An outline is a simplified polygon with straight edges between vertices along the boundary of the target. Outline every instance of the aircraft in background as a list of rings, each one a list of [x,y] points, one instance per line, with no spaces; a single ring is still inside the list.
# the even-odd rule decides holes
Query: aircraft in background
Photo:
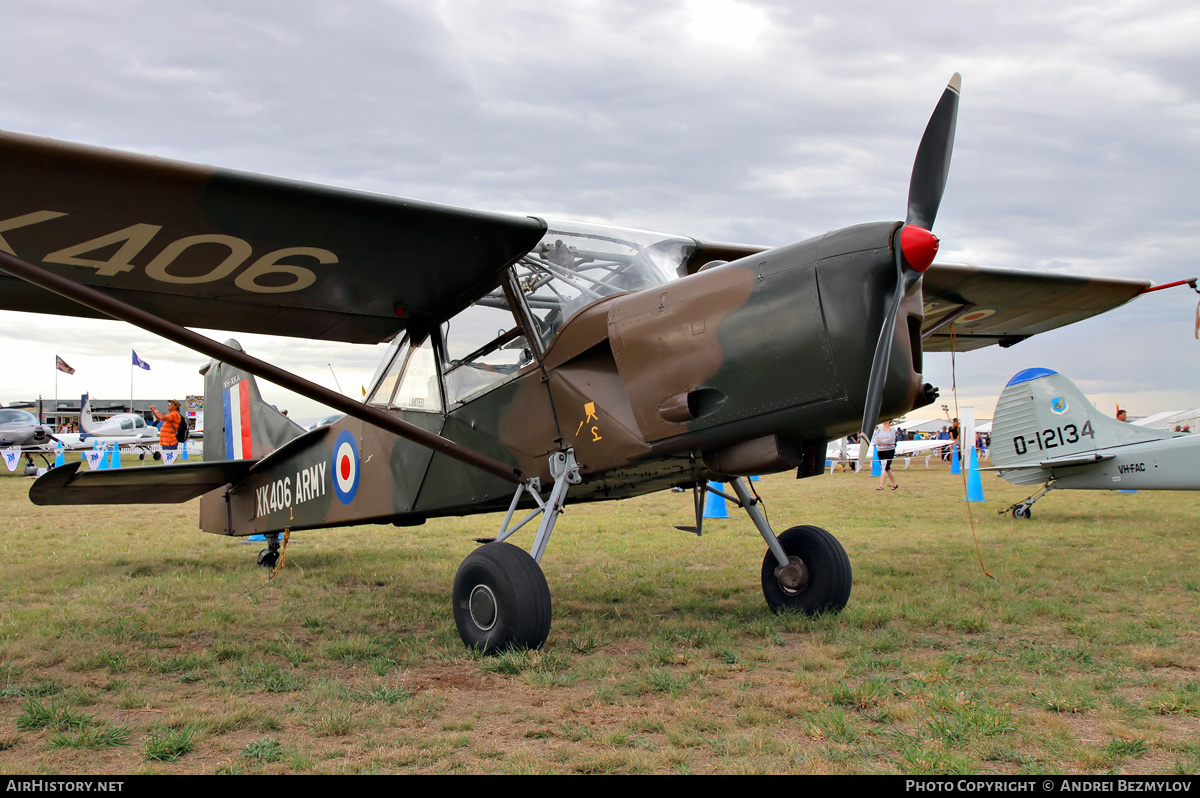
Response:
[[[53,470],[34,483],[30,499],[39,504],[178,502],[200,496],[201,529],[215,534],[268,536],[259,564],[275,565],[284,531],[370,523],[416,526],[433,517],[500,511],[505,521],[459,566],[451,603],[464,644],[487,651],[543,645],[551,626],[551,596],[539,564],[568,495],[573,502],[614,500],[674,487],[692,487],[699,517],[708,480],[728,482],[767,546],[761,573],[763,596],[772,610],[839,611],[850,598],[850,559],[834,536],[817,526],[795,526],[776,536],[744,476],[795,469],[798,478],[823,474],[827,442],[933,402],[938,392],[922,379],[922,352],[1010,344],[1125,303],[1150,283],[933,263],[939,241],[931,232],[947,179],[960,97],[957,73],[943,92],[921,140],[912,172],[905,220],[857,224],[778,248],[706,242],[696,238],[459,209],[166,161],[0,132],[0,260],[0,308],[118,318],[206,354],[204,462],[80,473],[75,463]],[[193,332],[181,325],[361,343],[392,342],[361,403]],[[307,433],[261,400],[253,374],[347,415]],[[507,540],[540,515],[528,553]]]
[[[1068,489],[1101,490],[1200,490],[1200,436],[1145,428],[1102,415],[1068,378],[1050,369],[1032,368],[1021,371],[1009,381],[1000,395],[993,420],[992,447],[992,468],[1003,478],[1016,485],[1044,484],[1041,491],[1000,512],[1012,512],[1015,518],[1031,518],[1031,506],[1051,490]]]
[[[54,433],[51,426],[40,424],[33,413],[17,408],[0,408],[0,448],[15,446],[36,448],[48,443],[53,445]]]
[[[89,394],[83,394],[81,398],[80,429],[79,433],[56,433],[53,437],[69,449],[92,448],[95,441],[105,444],[114,444],[120,446],[149,446],[159,443],[159,432],[157,428],[147,423],[144,417],[137,413],[119,413],[102,420],[95,420],[92,415]],[[54,449],[52,443],[44,448]]]
[[[931,454],[938,450],[953,446],[953,441],[932,439],[924,439],[913,441],[897,441],[895,452],[897,458],[918,456],[924,454]],[[827,444],[826,458],[837,463],[844,459],[857,462],[859,460],[860,448],[859,444],[847,444],[844,438]],[[865,461],[870,463],[870,457]]]

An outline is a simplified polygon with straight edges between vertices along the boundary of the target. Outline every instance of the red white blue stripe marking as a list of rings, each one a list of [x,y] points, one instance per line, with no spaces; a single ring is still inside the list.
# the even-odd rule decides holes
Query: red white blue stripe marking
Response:
[[[252,444],[250,414],[249,380],[243,380],[224,392],[223,411],[224,415],[226,459],[247,459],[252,457]]]

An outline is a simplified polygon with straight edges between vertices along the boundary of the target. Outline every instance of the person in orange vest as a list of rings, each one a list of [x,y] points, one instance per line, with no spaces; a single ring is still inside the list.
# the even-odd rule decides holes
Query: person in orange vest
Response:
[[[165,450],[176,450],[178,446],[177,432],[182,421],[180,411],[180,404],[174,400],[169,400],[167,414],[159,412],[155,406],[151,404],[150,409],[157,421],[161,422],[160,431],[160,447]]]

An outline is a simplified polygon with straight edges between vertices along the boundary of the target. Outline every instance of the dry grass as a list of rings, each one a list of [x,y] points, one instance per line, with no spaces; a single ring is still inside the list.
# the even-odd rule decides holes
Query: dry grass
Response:
[[[1028,523],[998,517],[995,511],[1028,493],[985,476],[988,503],[971,505],[989,578],[978,567],[958,476],[913,464],[896,492],[877,493],[867,476],[837,475],[801,481],[778,475],[757,482],[777,531],[800,522],[825,526],[845,544],[856,570],[852,603],[840,616],[813,619],[767,613],[757,579],[765,547],[744,515],[707,523],[701,540],[671,527],[689,521],[691,496],[666,493],[627,502],[568,507],[543,562],[555,601],[555,625],[545,649],[480,660],[463,650],[454,628],[448,598],[456,565],[499,522],[492,517],[439,520],[414,529],[374,527],[293,535],[284,572],[272,582],[252,563],[259,547],[196,532],[196,507],[35,508],[26,499],[27,479],[0,478],[0,770],[7,773],[707,773],[1196,773],[1200,768],[1200,650],[1199,493],[1061,493],[1044,498]]]

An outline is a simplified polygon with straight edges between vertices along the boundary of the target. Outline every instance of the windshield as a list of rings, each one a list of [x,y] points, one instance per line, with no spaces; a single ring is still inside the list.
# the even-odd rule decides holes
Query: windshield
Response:
[[[536,332],[544,348],[563,325],[580,310],[600,298],[617,293],[661,285],[686,275],[686,264],[697,246],[693,239],[643,231],[547,220],[548,229],[540,243],[513,266],[518,286],[537,328]]]
[[[14,409],[0,409],[0,424],[17,423],[36,424],[36,417],[32,414],[26,411]]]

